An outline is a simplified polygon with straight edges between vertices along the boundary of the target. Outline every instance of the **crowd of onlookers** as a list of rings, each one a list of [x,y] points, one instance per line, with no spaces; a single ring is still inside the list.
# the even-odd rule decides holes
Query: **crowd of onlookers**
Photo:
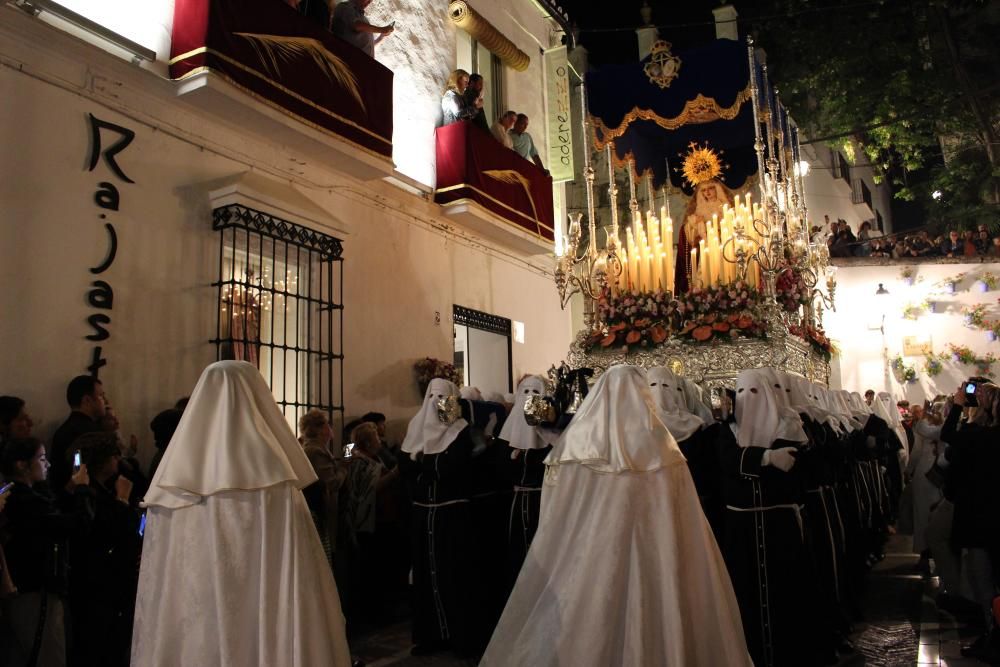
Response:
[[[47,443],[35,436],[31,413],[23,398],[0,395],[0,665],[128,665],[144,523],[140,504],[186,408],[186,398],[155,415],[149,425],[156,452],[147,467],[137,459],[138,437],[122,437],[117,415],[107,399],[103,383],[88,375],[70,380],[66,392],[69,414]],[[385,416],[374,412],[349,425],[350,457],[334,445],[327,413],[312,409],[300,418],[300,440],[321,481],[303,490],[337,579],[349,628],[365,627],[391,619],[406,596],[409,564],[406,525],[406,501],[397,465],[398,448],[385,443]]]
[[[491,127],[485,115],[483,94],[485,81],[479,73],[470,74],[463,69],[456,69],[450,75],[441,101],[442,115],[442,126],[461,121],[470,121],[483,130],[491,133],[499,143],[544,170],[544,166],[531,136],[527,131],[529,120],[528,115],[509,110],[502,112]]]
[[[849,224],[842,219],[830,222],[829,216],[825,216],[825,227],[814,226],[811,230],[812,243],[826,243],[831,257],[861,257],[906,258],[941,257],[956,258],[960,257],[981,258],[985,257],[1000,258],[1000,235],[992,236],[986,225],[980,224],[975,231],[971,230],[959,231],[951,230],[944,234],[934,236],[926,229],[914,233],[885,236],[868,221],[862,223],[856,235]]]

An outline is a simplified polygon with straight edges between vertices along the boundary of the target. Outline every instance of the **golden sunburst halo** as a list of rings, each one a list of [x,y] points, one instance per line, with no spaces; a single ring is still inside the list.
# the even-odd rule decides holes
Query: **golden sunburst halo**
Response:
[[[714,179],[719,178],[722,174],[724,166],[718,153],[709,147],[707,143],[702,146],[692,142],[689,146],[689,150],[683,162],[683,175],[686,181],[692,186]]]

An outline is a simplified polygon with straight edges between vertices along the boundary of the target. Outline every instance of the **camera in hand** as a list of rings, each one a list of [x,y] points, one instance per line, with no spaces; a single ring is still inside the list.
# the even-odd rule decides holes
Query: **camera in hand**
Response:
[[[978,377],[970,377],[964,385],[964,391],[966,399],[966,405],[972,407],[978,407],[978,402],[976,397],[976,393],[979,385],[990,382],[988,378]]]

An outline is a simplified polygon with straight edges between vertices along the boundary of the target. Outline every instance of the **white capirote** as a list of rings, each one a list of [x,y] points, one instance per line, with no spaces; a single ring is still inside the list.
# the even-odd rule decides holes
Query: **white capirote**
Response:
[[[704,420],[688,411],[683,390],[683,384],[675,374],[665,367],[654,367],[647,371],[650,390],[655,402],[659,416],[673,436],[679,442],[683,442],[705,426]]]

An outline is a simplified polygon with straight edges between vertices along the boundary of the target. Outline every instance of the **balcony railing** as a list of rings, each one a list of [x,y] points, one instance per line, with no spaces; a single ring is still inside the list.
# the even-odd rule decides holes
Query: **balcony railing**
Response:
[[[537,250],[551,246],[554,236],[552,179],[542,170],[513,151],[504,147],[490,134],[467,120],[438,128],[436,134],[437,187],[434,200],[448,209],[472,203],[501,219],[507,228],[504,240],[509,242],[513,236],[521,241],[516,245]],[[495,236],[504,231],[493,229],[488,232]]]
[[[234,0],[177,0],[174,9],[170,67],[170,78],[186,82],[207,73],[251,99],[298,121],[300,125],[346,141],[362,152],[384,161],[392,160],[392,71],[309,20],[283,2],[276,0],[249,2]],[[233,121],[240,122],[240,114],[234,110]],[[235,96],[227,88],[230,99]]]

